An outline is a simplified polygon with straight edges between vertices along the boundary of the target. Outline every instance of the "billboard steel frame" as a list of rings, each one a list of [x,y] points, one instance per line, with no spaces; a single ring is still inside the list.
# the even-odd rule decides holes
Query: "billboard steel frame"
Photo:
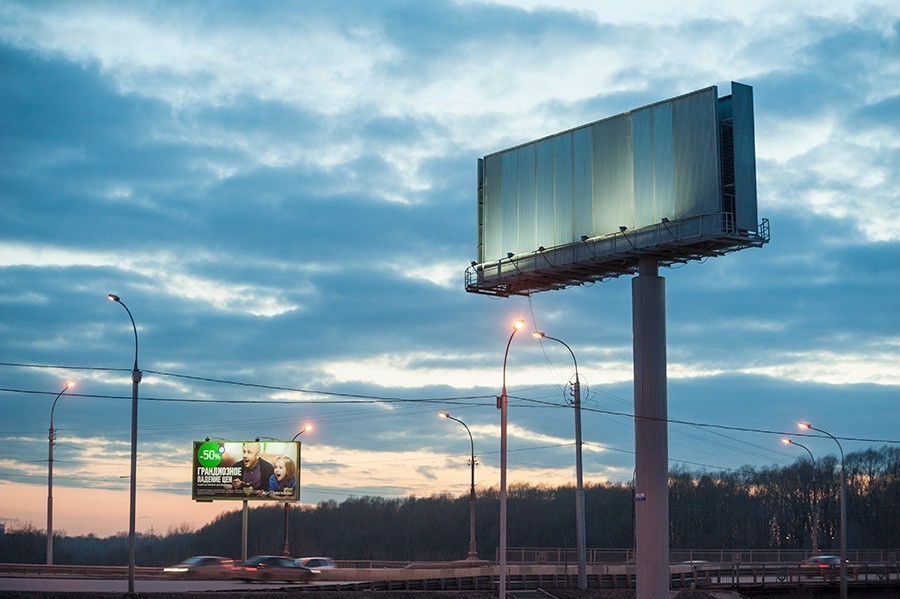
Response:
[[[655,257],[659,265],[665,266],[719,256],[751,247],[760,247],[769,242],[769,220],[763,218],[756,231],[739,231],[734,226],[733,215],[727,211],[692,217],[676,221],[667,221],[632,232],[627,230],[607,236],[583,239],[581,244],[566,244],[551,248],[540,248],[536,251],[485,264],[472,264],[465,272],[466,292],[502,297],[525,296],[544,290],[557,290],[637,273],[641,258]]]

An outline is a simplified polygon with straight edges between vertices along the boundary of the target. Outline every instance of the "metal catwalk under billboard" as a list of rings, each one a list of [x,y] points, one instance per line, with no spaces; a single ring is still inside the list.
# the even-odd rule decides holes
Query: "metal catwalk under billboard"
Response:
[[[224,500],[296,501],[299,497],[300,485],[299,452],[301,443],[290,441],[199,441],[193,443],[192,499],[199,501]]]

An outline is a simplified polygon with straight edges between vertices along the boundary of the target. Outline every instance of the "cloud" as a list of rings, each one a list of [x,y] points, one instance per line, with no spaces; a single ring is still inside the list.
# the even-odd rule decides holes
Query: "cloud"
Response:
[[[596,2],[511,2],[285,4],[263,10],[238,3],[141,4],[5,2],[0,10],[0,189],[5,213],[0,222],[0,363],[51,367],[4,366],[1,478],[40,488],[47,410],[62,381],[77,378],[77,393],[58,406],[61,484],[124,489],[129,435],[133,341],[129,318],[104,298],[119,293],[134,314],[140,337],[141,492],[186,488],[183,471],[165,464],[185,460],[193,440],[206,437],[292,436],[301,422],[315,422],[317,432],[303,443],[313,481],[304,502],[378,492],[399,496],[465,488],[466,441],[434,416],[442,408],[463,415],[477,442],[480,488],[497,484],[498,418],[495,403],[510,323],[517,317],[572,346],[585,386],[586,469],[598,479],[630,480],[633,470],[631,278],[532,296],[495,301],[463,292],[463,271],[477,253],[475,160],[485,154],[713,84],[725,95],[732,79],[754,86],[760,216],[771,219],[772,240],[766,247],[660,271],[666,282],[670,415],[765,430],[813,416],[848,437],[888,439],[894,432],[899,320],[895,305],[900,223],[894,186],[898,166],[897,7],[887,2],[748,2],[726,6],[692,0],[674,7],[657,2],[597,7]],[[511,345],[507,375],[511,399],[511,480],[571,481],[573,429],[566,387],[575,369],[566,350],[522,334]],[[791,462],[796,456],[770,447],[768,436],[671,423],[671,460],[717,467]]]

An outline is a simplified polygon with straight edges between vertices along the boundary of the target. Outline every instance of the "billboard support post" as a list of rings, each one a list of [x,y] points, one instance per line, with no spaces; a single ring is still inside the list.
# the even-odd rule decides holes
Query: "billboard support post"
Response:
[[[651,599],[667,596],[669,588],[668,466],[665,313],[665,280],[658,275],[658,263],[652,258],[643,258],[640,262],[638,275],[632,281],[635,439],[636,458],[635,481],[636,495],[645,499],[635,505],[636,519],[636,568],[637,580],[636,599]]]
[[[284,518],[284,522],[283,526],[284,530],[284,534],[282,556],[285,557],[290,557],[289,543],[288,541],[289,519],[289,512],[288,503],[284,502],[283,506]]]
[[[247,549],[248,539],[248,501],[243,499],[242,518],[242,539],[241,560],[246,562],[248,555]]]

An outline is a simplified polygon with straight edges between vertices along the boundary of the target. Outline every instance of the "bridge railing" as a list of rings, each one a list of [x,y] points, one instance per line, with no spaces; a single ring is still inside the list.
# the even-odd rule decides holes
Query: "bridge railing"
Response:
[[[758,563],[799,563],[815,554],[807,550],[771,549],[669,549],[670,563],[707,562],[725,564]],[[551,564],[560,565],[577,563],[578,559],[576,548],[542,547],[507,548],[507,562],[523,564]],[[587,548],[586,553],[587,564],[622,564],[633,563],[635,559],[635,552],[633,548]],[[847,561],[859,563],[888,563],[900,560],[900,549],[854,549],[847,552]],[[838,554],[837,550],[821,550],[817,555]],[[499,548],[495,552],[495,561],[499,561]]]
[[[757,589],[838,588],[838,571],[809,572],[796,563],[757,562],[737,564],[709,563],[678,564],[671,566],[670,588],[696,587],[701,588]],[[465,569],[439,568],[425,570],[390,568],[339,568],[322,574],[322,586],[317,586],[316,590],[336,589],[375,590],[388,589],[433,590],[496,589],[499,581],[496,564]],[[570,588],[576,584],[574,564],[538,566],[519,564],[509,566],[507,589]],[[124,580],[128,569],[124,566],[72,566],[21,564],[0,564],[0,576],[53,576],[63,578],[103,578]],[[900,562],[856,564],[848,571],[850,588],[879,587],[900,590]],[[588,583],[591,588],[635,588],[637,570],[633,564],[603,565],[594,564],[588,568]],[[138,567],[135,572],[139,578],[157,578],[163,576],[162,568]],[[371,566],[378,562],[361,562]]]

